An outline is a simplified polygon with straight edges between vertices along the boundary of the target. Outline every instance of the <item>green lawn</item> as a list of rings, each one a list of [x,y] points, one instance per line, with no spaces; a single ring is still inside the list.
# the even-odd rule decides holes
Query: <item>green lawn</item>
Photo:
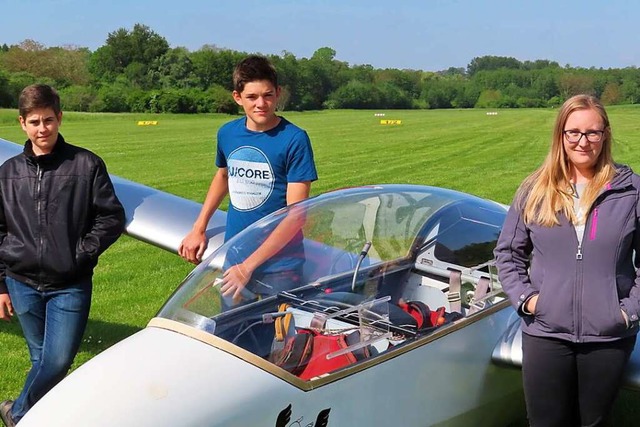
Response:
[[[385,111],[384,119],[403,120],[401,125],[381,125],[375,111],[327,111],[283,114],[290,120],[307,130],[312,140],[320,179],[311,187],[314,195],[336,188],[375,183],[413,183],[447,187],[508,203],[521,180],[540,164],[546,154],[556,111],[551,109],[499,110],[498,115],[487,115],[485,110]],[[104,158],[111,173],[190,199],[202,202],[214,170],[215,134],[218,127],[234,117],[225,115],[192,115],[106,114],[65,113],[61,131],[69,142],[89,148]],[[94,296],[88,329],[74,367],[146,325],[191,267],[176,256],[123,236],[102,258],[96,270]],[[15,397],[21,388],[28,366],[28,354],[16,321],[0,324],[0,399]],[[614,132],[616,160],[640,170],[640,125],[637,107],[611,107],[609,112]],[[21,143],[25,138],[17,122],[16,110],[0,110],[0,137]],[[137,126],[137,120],[158,120],[158,126]],[[622,403],[630,407],[639,405],[626,397]]]

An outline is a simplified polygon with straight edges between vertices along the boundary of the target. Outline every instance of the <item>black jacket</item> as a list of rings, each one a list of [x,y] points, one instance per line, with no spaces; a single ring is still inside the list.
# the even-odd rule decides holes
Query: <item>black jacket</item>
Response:
[[[124,210],[116,196],[104,163],[98,156],[87,150],[66,143],[60,134],[51,154],[34,156],[31,141],[26,141],[23,153],[6,161],[0,168],[0,293],[6,293],[5,275],[42,290],[61,288],[75,280],[91,277],[99,255],[118,239],[124,229],[125,219]]]

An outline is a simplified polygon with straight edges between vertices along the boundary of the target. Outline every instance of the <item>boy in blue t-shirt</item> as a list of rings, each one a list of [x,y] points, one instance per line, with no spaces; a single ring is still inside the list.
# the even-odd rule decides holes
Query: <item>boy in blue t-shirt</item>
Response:
[[[225,241],[259,219],[281,208],[309,197],[311,183],[317,176],[310,141],[306,132],[275,113],[277,101],[280,93],[275,69],[265,57],[252,55],[246,58],[237,65],[233,73],[234,99],[243,109],[246,116],[223,125],[218,132],[216,163],[218,170],[214,176],[200,213],[191,231],[183,240],[179,248],[179,255],[193,263],[198,264],[207,246],[206,227],[213,213],[228,193],[230,198],[225,237]],[[277,253],[281,259],[284,252],[291,251],[293,243],[301,238],[299,221],[295,221],[295,215],[289,215],[278,227],[261,245],[243,259],[225,269],[221,290],[224,296],[237,301],[251,278],[255,282],[253,292],[260,294],[271,294],[293,285],[296,280],[297,270],[269,260]],[[254,289],[266,283],[267,289]]]

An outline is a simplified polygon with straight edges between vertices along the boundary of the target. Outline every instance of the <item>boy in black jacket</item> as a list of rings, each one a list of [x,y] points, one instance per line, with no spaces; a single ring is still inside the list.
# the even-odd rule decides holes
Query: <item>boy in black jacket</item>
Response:
[[[0,416],[7,426],[16,424],[34,404],[66,375],[77,352],[87,323],[92,293],[92,276],[99,257],[123,232],[125,221],[124,210],[116,196],[104,163],[99,157],[85,149],[68,144],[58,132],[62,117],[59,96],[51,86],[39,84],[26,87],[21,93],[19,101],[19,121],[28,138],[22,153],[6,161],[0,168],[0,319],[7,320],[16,313],[28,345],[32,366],[22,391],[15,402],[5,401],[0,404]]]

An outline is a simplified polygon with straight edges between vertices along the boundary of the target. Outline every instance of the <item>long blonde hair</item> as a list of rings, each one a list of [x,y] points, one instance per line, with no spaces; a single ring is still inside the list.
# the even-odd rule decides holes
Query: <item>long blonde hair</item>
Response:
[[[563,146],[564,127],[570,115],[575,111],[592,109],[601,116],[604,126],[601,152],[594,166],[594,175],[587,185],[580,201],[581,205],[587,212],[604,187],[610,182],[616,171],[611,152],[612,135],[609,120],[604,107],[598,99],[589,95],[577,95],[568,99],[562,106],[556,119],[550,149],[542,165],[533,173],[527,177],[519,189],[516,199],[523,203],[522,207],[524,220],[526,224],[535,223],[548,227],[559,225],[558,214],[562,213],[574,224],[578,220],[574,212],[573,191],[571,184],[572,167]]]

